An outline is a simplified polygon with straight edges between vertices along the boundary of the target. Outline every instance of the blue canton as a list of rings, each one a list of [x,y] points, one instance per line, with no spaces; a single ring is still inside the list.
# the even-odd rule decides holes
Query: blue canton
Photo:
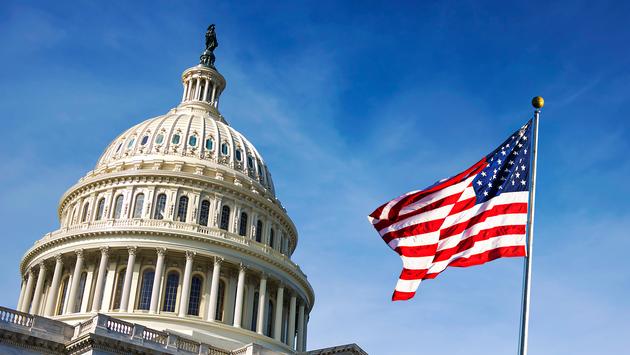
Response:
[[[475,193],[477,198],[475,203],[483,203],[499,195],[504,192],[528,191],[530,184],[529,178],[532,131],[532,122],[531,120],[515,132],[495,150],[486,156],[487,166],[474,178],[473,183]]]

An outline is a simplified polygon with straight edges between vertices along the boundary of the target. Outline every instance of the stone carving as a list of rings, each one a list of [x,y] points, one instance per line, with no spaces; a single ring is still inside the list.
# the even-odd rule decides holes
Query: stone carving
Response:
[[[215,26],[213,23],[208,28],[206,32],[205,39],[205,45],[206,47],[203,53],[200,57],[200,64],[214,69],[215,56],[213,52],[218,47],[218,43],[216,35]]]

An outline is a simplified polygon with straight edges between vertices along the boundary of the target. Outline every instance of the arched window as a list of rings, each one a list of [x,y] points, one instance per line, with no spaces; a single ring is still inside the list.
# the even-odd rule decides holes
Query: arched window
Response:
[[[226,156],[229,155],[229,147],[227,143],[222,143],[221,146],[221,151],[222,155]]]
[[[150,136],[147,135],[143,136],[143,137],[140,144],[143,146],[146,145],[147,141],[148,142],[149,137]]]
[[[87,217],[89,208],[89,203],[86,203],[83,208],[81,219],[81,222],[85,222],[87,221]]]
[[[101,198],[98,202],[97,206],[96,219],[97,220],[101,220],[103,216],[105,204],[105,198]]]
[[[246,235],[247,227],[248,217],[247,213],[243,212],[242,211],[240,218],[239,231],[239,235],[244,236]]]
[[[138,193],[135,198],[134,207],[133,218],[140,218],[142,217],[142,213],[144,200],[144,194],[142,193]]]
[[[206,150],[213,150],[213,142],[212,138],[207,138],[205,142],[205,146]]]
[[[56,312],[56,315],[62,315],[66,303],[67,291],[68,293],[69,276],[66,276],[63,280],[60,289],[58,305]]]
[[[118,273],[115,287],[114,296],[113,309],[119,309],[120,307],[125,276],[126,272],[126,268],[122,268]]]
[[[186,215],[188,206],[188,202],[189,200],[187,196],[181,196],[179,199],[177,214],[176,219],[177,221],[184,222],[186,221]]]
[[[256,331],[257,322],[258,318],[259,296],[259,292],[257,290],[254,294],[252,317],[252,322],[249,330]]]
[[[242,161],[242,151],[239,149],[238,148],[235,152],[235,156],[237,161],[240,162]]]
[[[80,276],[80,278],[77,292],[75,298],[75,303],[73,312],[76,313],[80,312],[82,300],[83,300],[83,294],[85,289],[87,274],[86,272],[82,272]]]
[[[208,225],[208,221],[210,204],[209,200],[205,200],[201,202],[200,213],[199,220],[199,224],[202,225],[206,226]]]
[[[158,135],[157,136],[155,142],[158,145],[162,144],[164,139],[164,135],[161,133]]]
[[[197,137],[195,135],[191,135],[188,142],[189,146],[195,147],[197,144]]]
[[[224,230],[228,230],[230,215],[230,207],[226,205],[222,206],[222,211],[220,221],[220,228]]]
[[[116,197],[115,202],[114,213],[113,217],[114,219],[118,219],[121,217],[122,211],[123,199],[123,195],[121,194]]]
[[[149,310],[151,300],[153,284],[154,280],[155,272],[153,269],[145,269],[142,274],[142,279],[141,283],[139,300],[138,305],[138,309],[143,310]]]
[[[217,300],[217,306],[215,315],[215,319],[221,321],[223,321],[224,307],[224,303],[226,286],[224,281],[220,280],[219,282]]]
[[[272,334],[274,323],[274,306],[273,302],[269,299],[267,310],[267,324],[266,335],[270,337],[274,334]]]
[[[256,231],[255,235],[257,243],[258,242],[262,242],[263,223],[262,222],[261,220],[258,220],[256,226]]]
[[[160,219],[158,220],[164,219],[164,214],[166,202],[166,194],[162,193],[163,194],[159,194],[156,200],[156,203],[154,213],[154,219]]]
[[[162,310],[168,312],[174,312],[175,310],[178,289],[179,283],[179,273],[175,271],[171,271],[168,275],[167,278],[164,297],[163,308]]]
[[[188,310],[188,314],[191,315],[198,316],[199,314],[201,299],[201,293],[203,282],[202,278],[198,275],[192,276],[189,299]]]
[[[71,222],[68,224],[74,224],[75,220],[76,210],[77,212],[77,207],[74,207],[72,211],[71,217],[69,222]]]
[[[274,241],[275,233],[273,228],[270,229],[269,242],[269,244],[273,249],[274,245]]]
[[[181,137],[178,132],[177,134],[173,135],[172,138],[171,143],[174,145],[178,145],[180,142]]]

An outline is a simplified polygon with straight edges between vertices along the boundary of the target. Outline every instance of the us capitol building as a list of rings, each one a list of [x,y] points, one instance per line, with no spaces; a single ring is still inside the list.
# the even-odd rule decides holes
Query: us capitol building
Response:
[[[0,307],[0,354],[367,354],[354,343],[306,352],[309,316],[315,301],[314,292],[304,272],[290,259],[298,244],[298,232],[276,195],[272,178],[264,159],[251,142],[228,124],[217,107],[227,82],[214,66],[217,43],[214,24],[206,32],[206,47],[199,64],[182,73],[183,92],[180,104],[165,114],[136,124],[115,138],[104,151],[94,168],[62,195],[57,212],[61,228],[45,235],[26,251],[20,265],[22,281],[17,310]]]

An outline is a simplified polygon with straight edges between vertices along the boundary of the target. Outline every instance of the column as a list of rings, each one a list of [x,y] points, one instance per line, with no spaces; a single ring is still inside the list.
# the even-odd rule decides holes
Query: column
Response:
[[[128,307],[131,284],[133,272],[133,268],[135,263],[136,247],[129,247],[128,250],[129,255],[126,269],[122,295],[121,300],[119,311],[122,312],[126,311]]]
[[[283,301],[284,287],[282,283],[278,287],[275,308],[274,333],[273,336],[276,341],[281,341],[282,325]]]
[[[24,297],[24,295],[26,287],[26,280],[22,279],[21,282],[21,289],[19,297],[16,308],[16,310],[20,311],[21,307]]]
[[[67,313],[75,313],[75,309],[76,297],[78,291],[83,263],[83,251],[84,250],[80,249],[75,251],[77,255],[77,259],[75,265],[74,271],[72,277],[70,292],[68,298],[66,310],[67,310]]]
[[[300,302],[299,309],[298,308],[297,335],[297,343],[296,350],[299,351],[304,351],[304,330],[305,310],[305,306],[303,302]]]
[[[98,312],[101,307],[102,299],[107,272],[109,251],[109,247],[101,247],[101,255],[98,273],[95,288],[94,296],[92,304],[92,312]]]
[[[308,315],[310,314],[305,314],[304,329],[303,345],[303,349],[300,351],[306,351],[307,345],[308,324],[310,316]]]
[[[207,99],[209,88],[210,81],[208,79],[204,79],[205,83],[204,87],[203,100],[204,102],[208,100]]]
[[[24,312],[28,312],[30,307],[31,298],[33,293],[34,281],[34,277],[33,272],[30,268],[27,273],[28,273],[27,283],[26,286],[25,293],[21,307],[18,311]]]
[[[296,307],[296,302],[297,300],[295,295],[292,295],[290,299],[290,304],[288,326],[287,343],[292,349],[294,348],[295,338],[295,329]]]
[[[260,280],[259,291],[258,310],[256,330],[257,334],[264,334],[264,321],[266,306],[267,306],[266,302],[266,295],[267,275],[263,273]]]
[[[62,273],[63,269],[63,263],[61,254],[57,254],[55,257],[56,261],[51,285],[49,290],[48,297],[46,303],[44,312],[44,316],[50,317],[54,315],[54,311],[56,307],[56,303],[57,299],[59,286]]]
[[[246,268],[241,262],[238,278],[237,284],[236,301],[234,318],[233,322],[233,326],[239,328],[242,326],[243,302],[244,293],[245,273]]]
[[[181,102],[182,101],[183,103],[186,99],[186,95],[188,86],[188,84],[186,81],[184,84],[184,88],[182,98]]]
[[[179,317],[185,317],[187,313],[189,301],[190,287],[192,273],[193,259],[196,252],[190,251],[186,251],[186,261],[183,280],[182,285],[182,289],[181,293],[180,302]]]
[[[39,314],[40,301],[44,284],[45,283],[46,269],[45,265],[42,260],[39,264],[39,272],[35,289],[33,299],[29,313],[34,314]]]
[[[216,256],[214,263],[211,286],[210,295],[209,307],[207,319],[209,321],[216,321],[215,317],[216,313],[218,296],[218,290],[220,278],[220,271],[222,259],[217,257]]]
[[[161,279],[163,272],[166,249],[164,248],[157,248],[157,258],[152,289],[149,313],[153,314],[157,313],[158,306],[158,302],[161,291]]]
[[[198,100],[199,96],[200,88],[200,78],[197,78],[195,81],[195,87],[193,100]]]
[[[211,99],[211,103],[216,107],[215,101],[216,97],[216,91],[217,85],[213,85]]]

